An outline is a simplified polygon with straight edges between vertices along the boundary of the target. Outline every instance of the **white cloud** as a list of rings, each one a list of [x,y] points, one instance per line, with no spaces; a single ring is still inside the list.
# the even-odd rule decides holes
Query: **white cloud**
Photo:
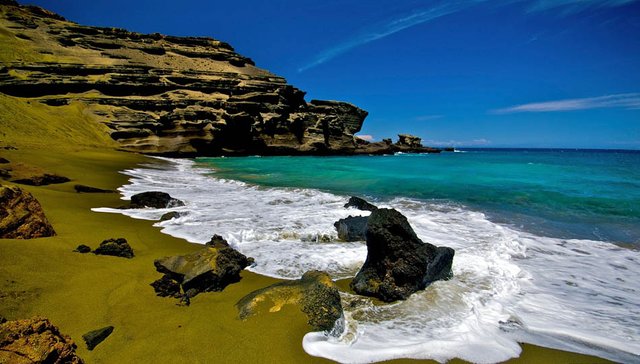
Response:
[[[371,135],[366,134],[364,135],[356,135],[356,137],[367,141],[373,141],[374,139],[375,138]]]
[[[570,111],[603,108],[640,109],[640,93],[627,93],[625,94],[618,94],[587,98],[567,99],[534,103],[523,104],[495,110],[491,113],[502,114],[528,112],[547,112]]]
[[[312,61],[298,69],[298,72],[302,72],[326,62],[354,48],[388,36],[404,30],[461,10],[484,0],[475,1],[465,0],[446,2],[433,6],[416,10],[410,13],[406,13],[396,17],[374,28],[365,30],[359,34],[347,39],[343,42],[320,53]]]
[[[492,144],[492,141],[482,138],[478,139],[468,140],[422,140],[423,145],[429,146],[444,147],[475,147],[486,146]]]
[[[392,18],[364,28],[358,33],[347,38],[342,42],[320,52],[308,63],[297,69],[299,73],[315,67],[328,61],[357,47],[386,37],[404,30],[436,19],[447,15],[463,11],[474,6],[486,3],[492,6],[501,6],[516,3],[523,3],[527,12],[534,13],[559,8],[563,11],[559,14],[578,13],[582,11],[599,8],[624,6],[639,0],[492,0],[451,0],[445,1],[432,2],[429,7],[414,9],[410,12],[399,14]]]

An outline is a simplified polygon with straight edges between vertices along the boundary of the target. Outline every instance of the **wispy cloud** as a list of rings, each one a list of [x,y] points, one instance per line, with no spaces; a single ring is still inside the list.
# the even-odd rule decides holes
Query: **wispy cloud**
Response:
[[[562,9],[561,15],[575,13],[591,9],[623,6],[639,0],[495,0],[491,1],[485,0],[458,0],[456,1],[430,1],[428,6],[420,7],[412,10],[378,22],[362,29],[339,43],[318,53],[312,60],[298,69],[299,73],[315,67],[333,59],[342,54],[346,53],[352,49],[389,36],[409,28],[417,26],[451,14],[466,10],[474,6],[482,4],[488,4],[492,6],[500,6],[517,3],[523,4],[527,13],[532,13],[555,9]]]
[[[439,147],[473,147],[486,146],[492,144],[490,140],[482,138],[478,139],[468,140],[422,140],[423,145]]]
[[[528,12],[536,12],[562,8],[562,10],[565,14],[572,13],[577,13],[588,9],[605,8],[623,6],[634,2],[638,0],[538,0],[532,1],[528,8]]]
[[[302,72],[326,62],[357,47],[391,35],[401,31],[459,11],[477,3],[485,1],[485,0],[465,0],[461,1],[454,1],[441,3],[437,5],[418,9],[409,13],[405,13],[384,22],[377,26],[362,31],[362,32],[347,39],[343,42],[321,52],[312,61],[298,69],[298,72]]]
[[[625,94],[618,94],[587,98],[567,99],[524,104],[495,110],[491,113],[500,114],[528,112],[548,112],[569,111],[605,108],[640,109],[640,93],[627,93]]]
[[[416,121],[428,121],[440,119],[444,117],[443,115],[421,115],[414,117],[415,122]]]

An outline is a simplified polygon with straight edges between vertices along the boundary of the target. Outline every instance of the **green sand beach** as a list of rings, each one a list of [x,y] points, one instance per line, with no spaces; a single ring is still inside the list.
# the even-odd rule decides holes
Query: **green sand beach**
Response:
[[[279,312],[258,315],[245,321],[239,320],[234,304],[248,293],[271,284],[278,280],[243,271],[241,282],[230,285],[222,292],[203,293],[194,298],[189,307],[178,306],[174,299],[157,297],[149,284],[161,275],[154,270],[153,260],[163,256],[182,254],[197,250],[200,246],[163,234],[149,221],[131,219],[121,215],[91,212],[90,208],[122,205],[119,194],[79,194],[73,188],[74,183],[114,190],[127,182],[127,177],[118,172],[148,161],[145,156],[117,151],[109,145],[101,147],[69,146],[71,135],[48,138],[46,148],[35,137],[30,140],[21,134],[4,132],[2,143],[18,149],[0,151],[0,156],[10,160],[15,168],[36,169],[69,177],[72,181],[68,183],[38,187],[22,186],[39,200],[57,233],[55,237],[26,240],[0,239],[0,315],[10,320],[41,316],[48,318],[78,343],[78,354],[89,363],[254,362],[274,363],[329,362],[309,355],[302,350],[301,339],[310,329],[298,307],[287,305]],[[509,363],[607,363],[602,359],[523,344],[522,355]],[[79,243],[95,247],[103,240],[112,237],[126,237],[135,252],[135,258],[129,259],[71,252]],[[108,325],[115,326],[114,333],[92,351],[88,351],[81,338],[84,333]],[[33,110],[24,104],[23,115],[28,116]],[[342,289],[348,290],[347,281],[338,283]],[[44,106],[39,112],[47,114],[48,107]]]

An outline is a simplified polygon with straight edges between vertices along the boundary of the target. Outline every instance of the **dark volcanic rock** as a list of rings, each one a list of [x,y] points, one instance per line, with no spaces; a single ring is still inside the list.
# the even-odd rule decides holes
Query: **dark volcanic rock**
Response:
[[[180,283],[174,279],[172,279],[170,275],[166,274],[159,279],[151,283],[151,285],[156,293],[157,296],[164,297],[173,297],[178,298],[182,297]]]
[[[0,157],[0,164],[5,164],[10,163],[10,161],[4,158]]]
[[[344,241],[350,242],[355,241],[361,241],[365,240],[365,232],[366,230],[368,217],[364,216],[349,216],[349,217],[341,219],[334,223],[334,227],[336,228],[338,234],[338,238]]]
[[[82,244],[77,247],[77,248],[73,250],[73,252],[84,253],[82,254],[91,252],[91,248],[89,246]]]
[[[181,216],[180,213],[179,213],[175,211],[172,211],[164,214],[160,217],[160,221],[165,221],[180,217]]]
[[[88,332],[82,336],[87,346],[88,350],[92,351],[95,347],[107,338],[113,332],[114,328],[113,326],[109,326],[102,328]]]
[[[0,186],[0,238],[11,239],[27,239],[54,236],[55,232],[45,215],[39,202],[28,192],[16,186]]]
[[[8,321],[0,324],[0,363],[4,363],[25,364],[29,363],[48,364],[78,364],[83,363],[83,360],[77,356],[75,351],[77,347],[73,340],[67,335],[62,334],[57,327],[52,324],[49,320],[42,318],[37,317],[29,319],[12,321]]]
[[[222,236],[215,234],[214,234],[210,240],[210,241],[205,244],[205,245],[215,247],[228,247],[229,245],[226,239],[225,240]]]
[[[156,191],[150,191],[141,193],[131,196],[131,207],[141,207],[164,208],[182,206],[185,204],[181,201],[171,197],[168,193]]]
[[[366,233],[366,237],[368,253],[366,261],[351,283],[352,289],[359,294],[376,297],[386,302],[405,299],[415,292],[423,289],[435,280],[446,279],[450,277],[454,250],[447,247],[439,247],[423,242],[418,238],[405,217],[397,211],[392,209],[379,209],[373,212],[369,218]]]
[[[241,319],[245,319],[257,313],[264,302],[268,303],[269,312],[277,312],[284,304],[295,304],[300,306],[301,311],[305,313],[309,319],[308,323],[316,330],[331,330],[337,320],[341,319],[343,314],[340,295],[336,286],[327,273],[318,271],[309,271],[304,274],[301,279],[290,281],[281,282],[255,291],[242,298],[236,305]]]
[[[75,186],[74,184],[74,189],[79,193],[114,193],[117,191],[102,189],[98,188],[89,186],[76,184]]]
[[[57,184],[69,182],[70,180],[69,178],[62,176],[55,175],[49,174],[44,174],[42,175],[29,177],[12,181],[12,182],[26,185],[37,186],[41,186],[53,184]]]
[[[360,210],[367,211],[373,211],[378,209],[376,206],[359,197],[352,196],[349,200],[344,206],[346,208],[352,207]]]
[[[128,258],[133,258],[134,254],[133,250],[124,238],[119,238],[115,239],[111,238],[103,241],[98,248],[95,249],[93,253],[97,255],[105,255],[121,257]]]
[[[157,259],[154,262],[157,271],[180,283],[182,290],[191,297],[201,292],[216,291],[222,291],[227,285],[240,281],[240,272],[246,267],[253,263],[253,259],[247,257],[234,249],[230,247],[206,247],[192,253],[180,256],[174,256]]]

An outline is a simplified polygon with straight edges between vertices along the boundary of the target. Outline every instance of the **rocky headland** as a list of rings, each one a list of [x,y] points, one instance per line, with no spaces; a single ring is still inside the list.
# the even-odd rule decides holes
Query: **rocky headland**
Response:
[[[235,52],[229,44],[215,39],[198,37],[177,37],[158,34],[140,34],[117,28],[83,26],[69,21],[58,15],[35,6],[22,6],[11,0],[2,0],[0,4],[0,35],[6,44],[0,53],[0,93],[57,107],[79,103],[85,107],[86,122],[99,123],[122,150],[156,155],[177,156],[332,154],[382,154],[398,152],[439,152],[438,149],[422,147],[419,138],[401,134],[395,144],[389,138],[373,144],[353,135],[362,129],[367,112],[347,102],[317,100],[305,101],[304,92],[287,83],[285,79],[255,66],[252,60]]]

